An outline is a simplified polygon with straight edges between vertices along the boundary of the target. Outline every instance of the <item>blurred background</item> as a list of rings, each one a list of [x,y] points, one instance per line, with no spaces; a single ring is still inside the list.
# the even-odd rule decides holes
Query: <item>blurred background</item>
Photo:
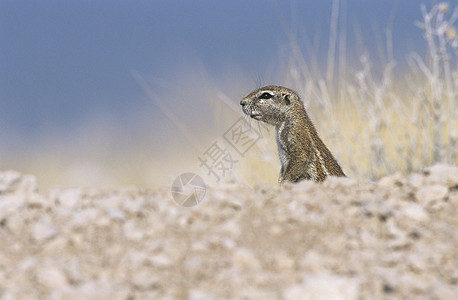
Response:
[[[300,92],[321,136],[338,158],[347,174],[357,179],[372,180],[391,172],[408,172],[436,162],[456,163],[456,114],[457,68],[456,7],[446,2],[425,1],[422,11],[421,2],[396,0],[378,1],[355,0],[293,1],[104,1],[42,1],[2,0],[0,8],[0,170],[11,169],[36,175],[41,188],[80,186],[107,188],[122,185],[134,185],[151,188],[171,185],[175,177],[184,172],[196,172],[209,182],[214,174],[200,162],[216,142],[235,162],[230,165],[231,172],[221,177],[238,179],[250,184],[264,182],[275,184],[279,168],[272,128],[264,128],[254,122],[248,122],[259,136],[255,146],[242,156],[231,148],[223,134],[242,116],[238,106],[240,99],[254,89],[269,84],[286,85]]]

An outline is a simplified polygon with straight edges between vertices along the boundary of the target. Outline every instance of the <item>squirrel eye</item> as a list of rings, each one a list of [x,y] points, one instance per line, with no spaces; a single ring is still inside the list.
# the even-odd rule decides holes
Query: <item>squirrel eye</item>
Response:
[[[273,97],[273,95],[269,93],[265,92],[258,98],[263,99],[269,99]]]

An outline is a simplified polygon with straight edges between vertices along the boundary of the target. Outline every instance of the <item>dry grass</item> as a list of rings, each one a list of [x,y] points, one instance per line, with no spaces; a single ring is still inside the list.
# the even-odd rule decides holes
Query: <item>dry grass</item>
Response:
[[[304,60],[300,47],[293,41],[290,59],[285,68],[285,83],[300,92],[323,138],[339,159],[350,176],[360,179],[376,179],[393,172],[405,173],[419,170],[436,162],[457,164],[457,123],[456,106],[458,91],[458,71],[457,66],[458,40],[453,25],[458,16],[458,7],[452,13],[448,5],[442,3],[435,6],[429,11],[422,5],[423,21],[417,24],[424,34],[428,49],[428,57],[422,58],[414,52],[409,58],[410,70],[404,70],[401,75],[394,72],[395,63],[391,56],[391,48],[387,46],[386,55],[388,59],[380,76],[376,75],[378,70],[371,65],[371,59],[367,53],[362,54],[359,65],[350,67],[340,61],[330,61],[326,77],[309,70],[315,69]],[[334,79],[333,74],[335,65],[341,67],[334,72],[345,75]],[[386,35],[388,39],[391,35],[388,30]],[[345,60],[340,55],[337,60]],[[391,41],[387,40],[387,45],[391,45]],[[346,47],[343,43],[338,47]],[[339,53],[346,51],[339,49]]]

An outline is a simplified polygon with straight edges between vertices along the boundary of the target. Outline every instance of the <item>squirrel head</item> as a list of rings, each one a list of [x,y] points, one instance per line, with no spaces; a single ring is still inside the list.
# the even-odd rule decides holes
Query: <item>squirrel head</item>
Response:
[[[280,125],[287,120],[293,120],[297,115],[298,110],[304,110],[303,103],[297,93],[290,89],[280,86],[268,86],[257,89],[241,100],[240,104],[244,113],[254,119],[260,121],[276,126]]]

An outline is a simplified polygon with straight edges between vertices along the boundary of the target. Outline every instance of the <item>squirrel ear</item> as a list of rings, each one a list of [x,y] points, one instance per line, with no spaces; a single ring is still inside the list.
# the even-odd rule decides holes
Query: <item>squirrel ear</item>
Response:
[[[289,95],[285,95],[284,97],[286,105],[290,105],[290,102]]]

